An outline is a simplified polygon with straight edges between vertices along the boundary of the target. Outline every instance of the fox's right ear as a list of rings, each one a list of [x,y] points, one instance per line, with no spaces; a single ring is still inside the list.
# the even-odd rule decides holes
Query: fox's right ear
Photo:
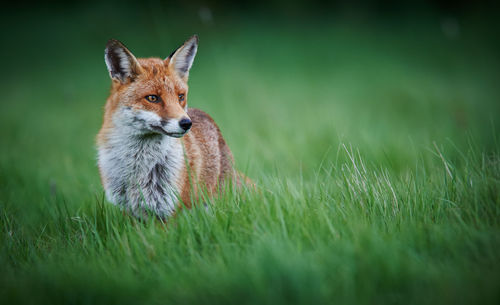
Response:
[[[123,83],[134,80],[137,75],[141,73],[142,69],[139,63],[135,57],[121,42],[117,40],[112,39],[107,42],[105,53],[105,62],[111,78],[119,81]]]
[[[190,70],[197,52],[198,44],[198,37],[199,36],[195,35],[190,38],[181,46],[165,59],[165,61],[171,69],[175,71],[184,81],[187,81]]]

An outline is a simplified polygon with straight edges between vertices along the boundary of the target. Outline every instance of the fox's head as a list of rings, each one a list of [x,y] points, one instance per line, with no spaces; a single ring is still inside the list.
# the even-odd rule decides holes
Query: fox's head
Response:
[[[191,127],[192,123],[187,113],[188,75],[197,51],[198,38],[195,34],[165,59],[153,58],[137,58],[120,42],[116,40],[110,40],[107,44],[105,51],[105,60],[112,82],[111,93],[106,108],[106,114],[117,128],[127,126],[131,127],[138,133],[157,133],[175,137],[182,137]]]

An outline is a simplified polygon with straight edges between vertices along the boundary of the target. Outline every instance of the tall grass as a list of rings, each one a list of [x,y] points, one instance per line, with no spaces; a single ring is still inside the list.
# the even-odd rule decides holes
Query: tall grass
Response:
[[[70,210],[63,198],[55,196],[46,203],[52,208],[41,212],[44,221],[35,225],[24,224],[12,209],[2,209],[2,260],[5,267],[2,277],[2,286],[7,300],[31,303],[75,300],[79,303],[107,302],[242,303],[318,303],[336,301],[356,304],[377,302],[416,303],[494,303],[497,299],[498,284],[499,236],[500,160],[498,154],[487,156],[471,151],[464,156],[464,164],[459,167],[443,157],[435,162],[435,171],[427,172],[421,165],[403,174],[392,174],[386,169],[365,163],[359,153],[341,145],[349,161],[326,165],[316,172],[316,178],[310,181],[286,179],[279,175],[266,177],[262,184],[267,186],[262,193],[247,192],[239,193],[228,192],[208,204],[208,208],[197,206],[164,223],[154,220],[139,222],[98,198],[83,203],[81,208]],[[35,292],[19,293],[32,286]]]

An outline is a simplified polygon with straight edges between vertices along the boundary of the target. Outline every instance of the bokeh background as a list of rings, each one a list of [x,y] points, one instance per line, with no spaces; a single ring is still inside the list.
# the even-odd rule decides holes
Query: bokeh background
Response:
[[[3,69],[2,78],[2,125],[3,155],[33,154],[23,162],[50,170],[62,170],[61,161],[70,166],[89,168],[94,162],[94,137],[101,123],[102,108],[111,84],[102,58],[104,45],[109,38],[119,39],[127,45],[137,57],[165,57],[193,33],[200,35],[200,50],[190,78],[190,106],[204,109],[216,119],[234,150],[239,165],[247,167],[251,175],[275,166],[289,174],[297,172],[300,168],[314,166],[342,141],[365,147],[369,159],[389,161],[394,169],[403,168],[416,157],[422,147],[451,138],[458,145],[470,131],[490,148],[493,142],[492,133],[499,124],[495,118],[499,112],[499,41],[498,10],[489,2],[415,1],[400,3],[396,1],[295,1],[190,2],[77,1],[71,2],[16,4],[2,12]],[[83,184],[96,181],[94,173],[90,173]]]
[[[263,186],[279,181],[286,185],[314,184],[317,178],[327,184],[328,176],[319,176],[325,164],[340,164],[350,159],[345,150],[355,151],[372,169],[382,169],[393,177],[403,177],[416,168],[423,168],[423,173],[435,171],[444,154],[450,163],[469,164],[463,153],[472,146],[486,156],[497,155],[500,106],[500,26],[498,5],[493,1],[263,1],[58,1],[47,3],[22,1],[3,6],[0,15],[1,62],[0,85],[0,203],[2,209],[2,252],[0,264],[8,270],[0,278],[8,300],[32,302],[26,286],[45,300],[60,300],[57,295],[68,287],[79,287],[75,294],[66,294],[62,301],[84,302],[87,290],[111,302],[124,289],[135,296],[141,296],[143,287],[135,281],[133,274],[155,280],[137,271],[131,272],[121,285],[99,262],[85,275],[83,264],[71,278],[68,266],[57,268],[58,253],[78,257],[63,241],[54,246],[51,235],[43,230],[58,219],[55,202],[64,202],[70,218],[96,205],[103,195],[96,164],[95,138],[102,121],[103,108],[111,83],[104,62],[104,47],[109,38],[121,40],[137,57],[165,57],[195,32],[200,38],[199,50],[190,74],[189,105],[207,111],[219,125],[235,156],[237,166]],[[482,269],[459,255],[453,268],[498,271],[498,221],[491,220],[492,229],[482,240],[490,246]],[[457,272],[457,281],[450,278],[443,286],[442,300],[461,301],[449,296],[468,285],[466,273]],[[498,301],[498,275],[489,274],[488,286],[468,300]],[[386,287],[394,287],[417,274],[396,268]],[[370,304],[370,298],[355,298],[355,277],[340,300]],[[239,297],[250,296],[242,285],[231,299],[214,294],[210,300],[233,302]],[[110,294],[87,283],[109,277]],[[447,260],[439,255],[431,278],[439,282],[439,266]],[[355,276],[382,279],[385,273],[372,273]],[[498,191],[492,190],[490,200],[498,208]],[[191,300],[187,291],[172,300]],[[294,301],[278,294],[275,299],[290,303]],[[40,240],[44,240],[42,248],[29,248]],[[271,274],[269,283],[282,283]],[[487,180],[498,186],[498,176]],[[461,243],[449,253],[460,253]],[[196,287],[214,288],[198,281]],[[266,261],[262,266],[273,267],[275,263]],[[309,258],[300,256],[296,261],[303,262]],[[402,301],[389,296],[385,301]],[[120,265],[110,257],[108,263]],[[309,274],[306,267],[297,271]],[[224,282],[221,287],[234,287]]]

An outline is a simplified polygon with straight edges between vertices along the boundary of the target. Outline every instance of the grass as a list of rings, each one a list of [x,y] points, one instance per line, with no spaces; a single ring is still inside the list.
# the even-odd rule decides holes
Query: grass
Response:
[[[114,15],[91,9],[50,16],[41,12],[4,16],[1,23],[12,24],[19,17],[26,21],[1,34],[8,49],[1,51],[5,61],[1,85],[0,148],[0,303],[5,304],[115,304],[190,304],[194,303],[243,304],[343,303],[348,304],[497,304],[500,298],[500,163],[498,136],[500,105],[498,45],[489,38],[495,30],[464,18],[460,39],[447,39],[434,19],[398,23],[337,21],[313,22],[297,25],[266,20],[215,20],[210,25],[196,21],[175,26],[158,12],[146,18],[144,10],[113,11]],[[108,37],[122,39],[137,56],[165,56],[194,31],[200,35],[200,49],[190,78],[190,106],[203,109],[214,117],[236,157],[237,165],[265,189],[259,194],[245,191],[214,199],[208,210],[196,207],[163,224],[157,221],[138,222],[104,200],[96,165],[94,138],[99,128],[109,82],[103,60],[103,47]],[[119,16],[132,22],[107,21]],[[38,56],[30,54],[34,45]]]

